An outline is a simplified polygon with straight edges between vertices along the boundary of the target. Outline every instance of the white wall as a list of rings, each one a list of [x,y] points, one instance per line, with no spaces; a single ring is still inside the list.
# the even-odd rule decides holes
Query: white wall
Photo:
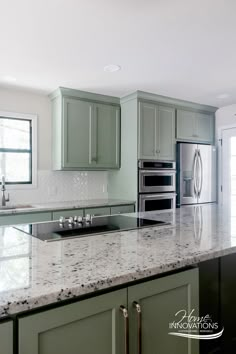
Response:
[[[51,169],[51,107],[49,98],[47,96],[19,90],[7,89],[0,88],[0,110],[24,113],[38,114],[38,166],[39,170],[47,170]]]
[[[50,101],[47,95],[39,94],[33,92],[0,87],[0,110],[21,113],[36,114],[38,117],[38,181],[36,189],[26,190],[10,190],[11,197],[11,201],[24,203],[35,202],[45,202],[92,199],[101,198],[107,198],[107,172],[96,172],[92,171],[88,172],[55,172],[51,171],[51,106]]]
[[[232,104],[234,105],[226,106],[221,108],[216,111],[216,135],[217,139],[219,138],[218,133],[219,129],[223,127],[231,126],[235,126],[236,128],[236,104]]]

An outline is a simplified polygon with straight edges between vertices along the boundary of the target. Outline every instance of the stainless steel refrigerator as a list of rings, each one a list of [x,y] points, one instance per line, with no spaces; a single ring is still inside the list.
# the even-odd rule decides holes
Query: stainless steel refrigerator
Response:
[[[214,146],[198,144],[178,143],[177,146],[177,206],[189,204],[208,203],[216,201],[216,149]]]

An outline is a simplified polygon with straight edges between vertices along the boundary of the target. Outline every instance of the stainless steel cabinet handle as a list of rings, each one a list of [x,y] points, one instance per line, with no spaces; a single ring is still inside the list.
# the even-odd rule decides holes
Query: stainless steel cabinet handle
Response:
[[[141,315],[142,311],[141,310],[141,306],[138,302],[134,301],[133,303],[133,307],[136,309],[137,317],[137,327],[138,335],[137,350],[137,354],[141,354],[142,351],[141,344],[142,327],[141,322]]]
[[[125,349],[124,353],[127,354],[129,354],[129,320],[128,311],[122,304],[120,307],[120,310],[123,316],[124,320],[124,328],[125,344]]]

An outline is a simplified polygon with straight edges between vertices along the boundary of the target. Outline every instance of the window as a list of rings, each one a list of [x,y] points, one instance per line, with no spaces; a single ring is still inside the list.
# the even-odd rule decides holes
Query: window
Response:
[[[33,148],[35,145],[35,117],[28,115],[13,114],[0,112],[0,176],[4,175],[6,179],[6,183],[10,185],[30,185],[34,184],[35,174],[35,152]]]

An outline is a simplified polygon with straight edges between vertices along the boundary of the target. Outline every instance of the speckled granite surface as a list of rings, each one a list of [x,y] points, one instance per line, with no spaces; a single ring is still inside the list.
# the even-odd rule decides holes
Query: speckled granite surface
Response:
[[[24,213],[37,212],[51,211],[71,209],[76,209],[94,207],[102,207],[120,205],[134,204],[136,202],[134,201],[115,199],[88,199],[90,200],[75,201],[71,201],[55,202],[40,204],[34,203],[28,206],[27,205],[20,207],[14,208],[14,204],[12,209],[8,209],[11,207],[10,203],[8,204],[6,209],[0,209],[0,215],[8,215]]]
[[[175,214],[167,213],[146,213],[145,217],[173,221],[175,225],[160,227],[154,227],[137,230],[60,241],[48,243],[36,239],[8,227],[0,228],[0,317],[60,301],[64,299],[70,298],[146,277],[182,267],[216,257],[236,252],[236,218],[213,204],[200,207],[185,207],[177,210]]]

